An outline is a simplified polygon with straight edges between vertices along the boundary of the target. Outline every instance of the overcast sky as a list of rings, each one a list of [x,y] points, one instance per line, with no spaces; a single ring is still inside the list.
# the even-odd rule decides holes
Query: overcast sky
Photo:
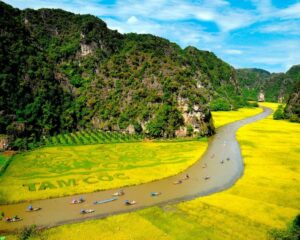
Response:
[[[107,22],[109,28],[116,29],[122,33],[134,32],[139,33],[149,33],[166,38],[178,44],[183,48],[189,45],[195,46],[200,49],[212,51],[219,57],[236,67],[253,67],[262,68],[274,72],[287,71],[293,64],[300,64],[300,1],[294,0],[234,0],[230,1],[222,0],[189,0],[185,1],[173,0],[147,0],[143,1],[123,0],[35,0],[3,0],[9,4],[20,9],[29,8],[59,8],[76,13],[87,13],[95,15]]]

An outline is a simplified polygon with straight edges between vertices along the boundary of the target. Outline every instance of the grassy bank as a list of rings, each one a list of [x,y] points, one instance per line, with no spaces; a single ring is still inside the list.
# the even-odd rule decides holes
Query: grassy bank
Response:
[[[11,152],[0,152],[0,178],[3,173],[4,173],[10,162],[13,154],[15,153]]]
[[[58,146],[39,149],[34,151],[17,154],[8,168],[0,179],[0,196],[2,202],[13,202],[17,201],[38,199],[82,193],[143,183],[173,175],[185,169],[198,160],[207,147],[207,140],[203,140],[182,142],[146,142],[92,145],[76,146]]]
[[[229,190],[213,195],[174,205],[169,205],[162,208],[154,207],[135,212],[77,224],[66,225],[50,229],[42,233],[43,239],[80,239],[84,238],[95,239],[108,239],[112,237],[119,240],[132,239],[206,239],[222,240],[227,239],[268,239],[268,232],[274,228],[285,228],[287,223],[291,221],[299,211],[300,201],[299,191],[300,187],[299,175],[300,153],[299,145],[300,131],[300,125],[284,121],[274,121],[271,116],[266,119],[246,126],[239,130],[237,136],[241,146],[245,164],[244,176]],[[267,106],[276,107],[273,103]],[[39,239],[38,236],[32,239]]]

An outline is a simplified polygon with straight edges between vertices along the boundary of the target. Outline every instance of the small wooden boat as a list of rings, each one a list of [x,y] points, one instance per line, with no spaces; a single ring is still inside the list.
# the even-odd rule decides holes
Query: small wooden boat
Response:
[[[182,180],[186,180],[190,179],[190,177],[187,173],[183,179],[182,177]]]
[[[158,196],[161,195],[161,192],[151,192],[150,195],[154,197],[154,196]]]
[[[91,209],[85,209],[87,210],[84,209],[79,211],[81,212],[79,213],[83,214],[87,214],[95,212],[95,210]]]
[[[32,212],[41,210],[43,208],[38,207],[34,208],[25,210],[28,212]]]
[[[122,196],[126,193],[122,190],[119,191],[114,193],[113,192],[112,196]]]
[[[79,200],[75,199],[71,201],[71,204],[79,204],[84,202],[84,200],[80,200],[79,198]]]
[[[181,184],[182,182],[182,180],[178,180],[178,181],[173,182],[173,184]]]
[[[132,200],[133,201],[126,200],[124,201],[125,205],[132,205],[136,204],[136,201]]]
[[[11,218],[6,218],[6,220],[5,221],[10,223],[13,222],[17,222],[23,220],[23,219],[18,217],[15,217]]]
[[[99,204],[106,203],[114,201],[118,199],[117,197],[113,197],[113,198],[102,200],[93,202],[95,203],[93,204]]]

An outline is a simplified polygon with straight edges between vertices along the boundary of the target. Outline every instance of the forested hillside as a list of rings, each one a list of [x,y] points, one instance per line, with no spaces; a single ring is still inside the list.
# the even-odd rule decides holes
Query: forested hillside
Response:
[[[238,79],[244,98],[251,100],[257,100],[259,93],[262,92],[265,98],[265,101],[278,102],[286,102],[288,99],[297,81],[300,81],[299,70],[299,66],[294,66],[285,73],[271,73],[262,69],[238,69],[237,72]]]
[[[190,47],[183,49],[165,39],[150,35],[127,34],[123,35],[107,28],[106,23],[94,16],[73,14],[59,9],[18,10],[0,1],[0,134],[8,134],[15,147],[26,147],[28,142],[38,142],[42,137],[64,132],[69,132],[89,128],[96,128],[104,130],[144,133],[152,137],[169,137],[191,134],[210,135],[214,130],[209,105],[216,106],[220,103],[226,103],[227,107],[235,108],[245,104],[240,94],[235,71],[231,66],[216,57],[213,53]]]

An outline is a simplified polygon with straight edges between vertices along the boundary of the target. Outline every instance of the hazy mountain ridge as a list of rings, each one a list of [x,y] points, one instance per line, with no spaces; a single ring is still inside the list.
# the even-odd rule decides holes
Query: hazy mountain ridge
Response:
[[[298,74],[300,73],[298,65],[292,67],[285,73],[271,73],[265,70],[261,69],[245,68],[246,69],[237,69],[237,74],[239,83],[244,97],[249,100],[257,100],[259,94],[261,91],[264,95],[266,101],[277,102],[286,102],[291,94],[296,83],[300,78]]]

